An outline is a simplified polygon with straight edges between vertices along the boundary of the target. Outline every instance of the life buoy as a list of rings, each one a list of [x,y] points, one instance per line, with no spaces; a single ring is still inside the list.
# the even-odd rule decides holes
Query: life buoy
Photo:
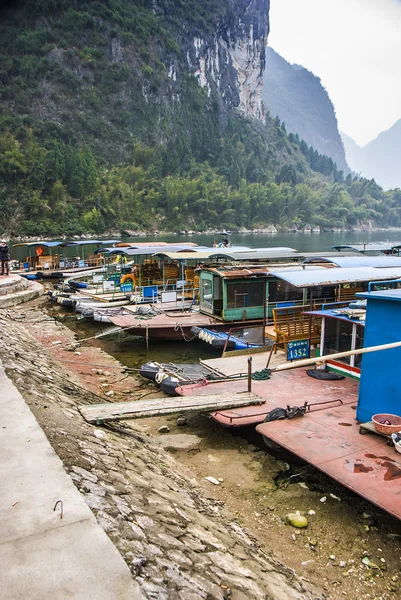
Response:
[[[123,276],[120,281],[120,284],[127,283],[132,283],[134,287],[135,283],[135,279],[133,275],[131,274],[127,274]]]
[[[36,249],[36,254],[38,257],[44,254],[45,250],[43,246],[38,246]]]

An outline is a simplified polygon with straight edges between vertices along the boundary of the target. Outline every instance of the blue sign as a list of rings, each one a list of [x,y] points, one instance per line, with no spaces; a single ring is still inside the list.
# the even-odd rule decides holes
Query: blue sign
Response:
[[[297,360],[310,357],[310,350],[309,339],[305,340],[301,340],[289,342],[287,344],[287,361]]]

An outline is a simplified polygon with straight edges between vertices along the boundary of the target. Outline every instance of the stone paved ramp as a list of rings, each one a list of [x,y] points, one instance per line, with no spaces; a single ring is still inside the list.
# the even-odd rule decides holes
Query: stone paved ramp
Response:
[[[108,600],[117,599],[135,600],[143,597],[121,556],[99,525],[58,458],[21,395],[5,374],[0,362],[0,479],[1,483],[0,506],[0,574],[1,597],[10,600],[49,600],[72,598],[76,600],[87,600],[91,598]],[[56,500],[63,500],[63,519],[59,507],[53,511]]]

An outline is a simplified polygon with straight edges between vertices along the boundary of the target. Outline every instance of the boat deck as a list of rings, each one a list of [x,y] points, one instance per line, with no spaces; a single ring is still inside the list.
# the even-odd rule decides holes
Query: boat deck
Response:
[[[248,359],[252,357],[252,372],[258,371],[265,368],[271,353],[270,349],[265,352],[257,352],[244,354],[240,354],[236,356],[233,355],[211,359],[204,360],[200,360],[200,364],[217,373],[224,377],[229,377],[239,373],[248,373]],[[278,350],[276,354],[272,354],[269,368],[275,367],[280,364],[284,363],[286,361],[284,352]]]
[[[358,382],[349,378],[338,381],[317,380],[308,376],[305,369],[299,369],[274,373],[269,380],[252,381],[252,390],[266,401],[261,407],[251,406],[211,413],[211,417],[222,425],[235,428],[239,427],[252,426],[262,423],[269,412],[275,408],[291,406],[301,406],[306,402],[311,403],[313,413],[326,409],[331,406],[352,405],[356,408],[358,393]],[[220,385],[228,389],[246,389],[247,384],[246,380],[235,381],[211,384],[216,391]],[[184,395],[189,395],[191,386],[182,386]],[[207,385],[195,393],[200,394],[207,393],[207,388],[212,387]]]
[[[319,411],[308,413],[303,417],[264,423],[257,426],[257,431],[264,436],[290,451],[337,481],[394,516],[401,520],[401,456],[394,448],[387,446],[387,439],[374,433],[359,434],[359,425],[355,419],[355,405],[348,403],[337,407],[331,406]]]

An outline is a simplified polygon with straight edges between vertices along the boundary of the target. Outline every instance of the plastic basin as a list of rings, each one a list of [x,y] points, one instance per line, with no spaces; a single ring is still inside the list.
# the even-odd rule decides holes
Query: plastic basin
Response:
[[[391,435],[392,433],[396,433],[401,430],[401,417],[393,414],[376,414],[372,416],[372,421],[377,432],[381,433],[385,435]],[[392,424],[386,425],[380,422],[388,420]]]

